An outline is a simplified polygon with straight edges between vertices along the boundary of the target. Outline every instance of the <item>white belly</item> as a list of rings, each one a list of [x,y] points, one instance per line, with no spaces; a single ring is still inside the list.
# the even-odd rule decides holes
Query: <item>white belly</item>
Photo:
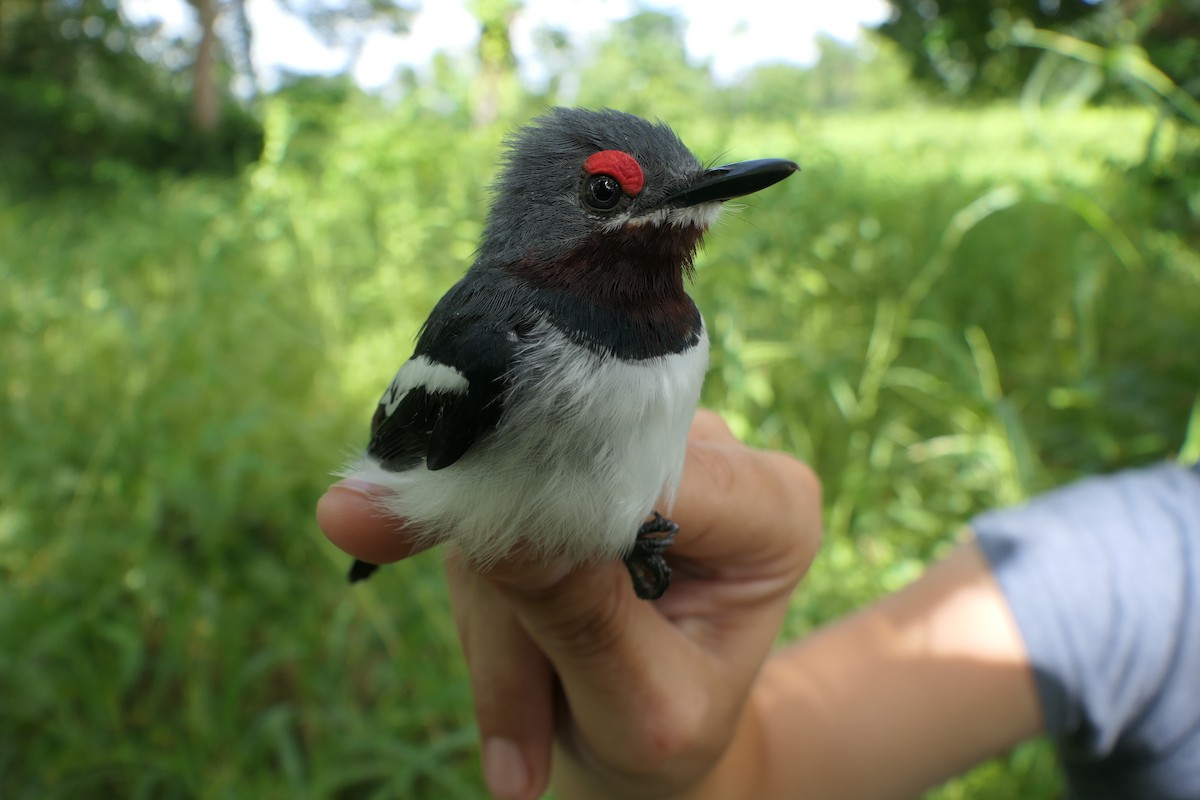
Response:
[[[633,362],[598,355],[570,342],[565,336],[543,323],[530,338],[534,343],[518,355],[514,373],[522,376],[506,397],[506,411],[495,433],[475,445],[455,464],[433,472],[423,466],[404,472],[388,472],[367,456],[345,474],[390,488],[383,502],[388,512],[415,525],[423,535],[454,543],[476,562],[495,560],[523,541],[544,557],[564,555],[576,562],[615,558],[631,549],[639,525],[656,506],[669,510],[682,474],[687,434],[698,400],[708,359],[708,339],[702,332],[700,344],[685,353]]]

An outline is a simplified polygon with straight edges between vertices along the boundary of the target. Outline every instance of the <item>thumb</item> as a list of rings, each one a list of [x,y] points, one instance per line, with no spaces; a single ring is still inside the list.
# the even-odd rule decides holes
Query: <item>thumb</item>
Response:
[[[317,501],[316,516],[318,524],[331,543],[353,557],[371,564],[386,564],[406,558],[428,548],[429,543],[415,536],[402,521],[389,514],[382,506],[379,499],[386,490],[382,487],[354,479],[346,479],[335,484]]]

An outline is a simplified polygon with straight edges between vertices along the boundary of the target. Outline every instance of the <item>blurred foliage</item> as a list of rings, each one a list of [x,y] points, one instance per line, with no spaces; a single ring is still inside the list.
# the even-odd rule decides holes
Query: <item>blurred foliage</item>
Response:
[[[0,325],[6,348],[0,367],[0,498],[0,794],[6,797],[482,798],[467,677],[458,652],[436,553],[387,569],[365,587],[344,586],[345,559],[328,547],[312,522],[312,505],[340,461],[363,444],[371,409],[433,303],[470,262],[488,200],[486,189],[504,132],[554,99],[620,106],[667,119],[702,158],[796,157],[804,174],[730,211],[709,237],[693,292],[709,323],[714,357],[704,396],[751,443],[790,450],[811,461],[826,482],[827,545],[797,598],[784,635],[797,636],[913,579],[976,511],[1018,500],[1077,476],[1200,451],[1199,260],[1191,194],[1166,195],[1153,176],[1171,175],[1194,142],[1195,128],[1148,108],[1054,109],[1038,102],[961,111],[933,106],[897,76],[895,49],[829,50],[826,72],[768,65],[723,88],[684,56],[677,20],[649,13],[568,60],[561,82],[505,100],[494,123],[480,122],[478,66],[445,56],[404,78],[404,98],[388,105],[339,78],[294,79],[261,106],[262,154],[232,177],[172,176],[115,159],[96,162],[92,182],[32,195],[17,181],[0,182]],[[1035,742],[930,794],[934,799],[1048,800],[1062,793],[1049,748]],[[17,175],[23,151],[3,150],[0,169]]]
[[[1097,13],[1097,3],[1086,0],[999,0],[995,2],[974,2],[970,0],[887,0],[892,7],[892,17],[878,28],[880,33],[895,42],[909,57],[913,76],[919,80],[940,86],[955,95],[972,94],[1010,96],[1018,90],[1036,62],[1037,53],[1003,46],[1007,29],[1018,22],[1041,28],[1064,28]]]
[[[209,136],[196,132],[189,119],[190,87],[184,69],[191,56],[185,43],[161,35],[153,26],[136,26],[123,16],[113,0],[0,0],[0,151],[9,155],[0,161],[0,180],[30,188],[46,189],[64,181],[95,181],[111,168],[164,169],[175,171],[210,170],[230,174],[257,157],[261,144],[261,127],[252,114],[226,95],[223,125]]]
[[[1152,64],[1195,95],[1200,89],[1200,38],[1200,5],[1193,0],[991,0],[985,3],[968,0],[887,0],[892,7],[892,17],[878,28],[881,34],[895,42],[908,57],[914,78],[940,87],[957,96],[1011,96],[1019,92],[1041,58],[1037,52],[1012,46],[1014,33],[1029,28],[1062,32],[1105,47],[1136,45],[1143,50]]]
[[[313,32],[327,46],[342,46],[349,50],[351,62],[360,55],[367,34],[373,30],[393,34],[406,33],[410,28],[417,7],[390,0],[335,0],[314,3],[307,0],[280,0],[281,6],[293,15],[306,21]]]

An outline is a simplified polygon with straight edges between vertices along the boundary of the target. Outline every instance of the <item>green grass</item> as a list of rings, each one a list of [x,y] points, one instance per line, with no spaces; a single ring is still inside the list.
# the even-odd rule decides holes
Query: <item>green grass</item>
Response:
[[[0,794],[6,797],[482,798],[466,673],[458,655],[436,554],[421,556],[352,591],[343,582],[344,561],[317,533],[310,510],[340,460],[363,444],[370,411],[433,302],[470,262],[503,127],[469,131],[403,111],[386,118],[347,114],[314,140],[285,105],[269,108],[267,156],[237,181],[160,181],[114,171],[99,190],[8,202],[0,211],[0,324],[4,345],[0,434]],[[915,111],[782,123],[672,120],[703,158],[797,157],[805,173],[726,216],[701,256],[695,294],[709,322],[715,354],[704,396],[752,443],[791,450],[812,461],[826,482],[829,538],[786,627],[793,636],[912,579],[972,514],[1086,473],[1163,458],[1183,448],[1200,384],[1200,259],[1153,194],[1124,171],[1140,160],[1150,119],[1134,112],[1097,111],[1031,120],[1003,107],[975,112]],[[934,798],[1051,798],[1060,791],[1048,750],[1034,745],[935,792]]]

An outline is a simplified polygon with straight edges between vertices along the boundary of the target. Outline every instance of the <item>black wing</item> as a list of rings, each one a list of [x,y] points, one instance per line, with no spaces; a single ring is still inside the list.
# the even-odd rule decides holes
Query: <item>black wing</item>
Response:
[[[502,414],[504,394],[513,350],[513,339],[508,331],[477,323],[464,325],[445,325],[423,337],[413,357],[403,367],[381,400],[372,422],[371,439],[367,449],[387,470],[400,471],[418,466],[423,458],[429,470],[442,469],[456,462],[474,443],[494,429]]]
[[[477,324],[462,325],[459,318],[446,323],[427,327],[412,358],[404,365],[381,400],[373,418],[368,453],[378,458],[385,470],[400,471],[419,467],[423,458],[429,470],[440,470],[456,462],[474,443],[494,429],[501,418],[514,341],[510,331]],[[378,569],[377,565],[355,559],[348,575],[351,584],[366,579]]]

